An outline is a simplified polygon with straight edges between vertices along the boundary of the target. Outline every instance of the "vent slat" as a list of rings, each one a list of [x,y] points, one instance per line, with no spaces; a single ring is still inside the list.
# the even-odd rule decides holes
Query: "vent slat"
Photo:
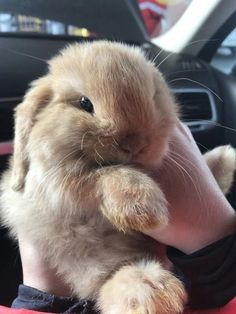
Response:
[[[175,95],[178,103],[180,107],[180,113],[183,121],[187,122],[193,120],[193,121],[198,120],[208,120],[212,119],[212,110],[209,96],[207,93],[203,92],[176,92]]]

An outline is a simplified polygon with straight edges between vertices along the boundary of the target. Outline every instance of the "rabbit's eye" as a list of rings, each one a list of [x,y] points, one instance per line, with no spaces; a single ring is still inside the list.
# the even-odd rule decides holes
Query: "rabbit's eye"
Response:
[[[83,96],[79,99],[80,106],[82,109],[90,113],[93,113],[94,111],[93,104],[91,102],[87,97]]]

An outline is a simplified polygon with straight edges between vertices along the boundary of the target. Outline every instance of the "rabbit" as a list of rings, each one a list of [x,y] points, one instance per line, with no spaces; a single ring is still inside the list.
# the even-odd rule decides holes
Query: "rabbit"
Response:
[[[17,106],[15,113],[15,127],[14,154],[10,161],[9,168],[3,175],[1,183],[1,215],[3,224],[9,228],[11,236],[16,240],[20,235],[29,237],[52,266],[71,288],[71,295],[95,301],[96,307],[102,314],[173,314],[182,312],[187,298],[187,294],[181,281],[161,264],[155,255],[155,243],[141,232],[149,228],[164,228],[168,223],[167,201],[159,185],[151,178],[151,170],[159,166],[167,153],[170,139],[178,119],[178,108],[170,91],[162,76],[151,61],[148,61],[139,48],[108,41],[96,41],[91,43],[74,44],[64,49],[49,62],[49,69],[47,74],[33,82],[22,103]]]
[[[229,193],[232,186],[234,180],[234,176],[236,168],[236,152],[234,148],[230,145],[224,145],[217,147],[212,150],[209,151],[203,155],[206,162],[220,188],[225,195]]]

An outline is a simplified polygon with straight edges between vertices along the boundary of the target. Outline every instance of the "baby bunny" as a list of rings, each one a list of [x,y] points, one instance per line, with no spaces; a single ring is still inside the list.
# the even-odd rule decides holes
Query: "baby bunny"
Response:
[[[72,295],[93,300],[102,314],[171,314],[182,312],[186,296],[182,283],[172,274],[161,266],[154,255],[154,242],[140,232],[152,227],[162,228],[169,222],[166,200],[159,186],[147,173],[160,164],[162,159],[168,151],[168,143],[177,120],[177,109],[168,88],[161,75],[151,62],[147,60],[138,48],[129,47],[123,44],[104,41],[92,43],[75,44],[67,48],[49,62],[48,74],[34,82],[20,105],[16,108],[14,153],[10,163],[9,170],[4,173],[1,185],[1,214],[4,225],[8,227],[14,239],[19,236],[28,237],[35,243],[42,254],[70,286]]]

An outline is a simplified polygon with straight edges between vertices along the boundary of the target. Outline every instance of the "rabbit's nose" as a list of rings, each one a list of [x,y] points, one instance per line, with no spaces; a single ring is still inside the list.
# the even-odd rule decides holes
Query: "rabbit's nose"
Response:
[[[120,142],[120,147],[123,151],[132,155],[133,156],[138,154],[147,144],[145,139],[143,135],[133,133],[125,136]]]

